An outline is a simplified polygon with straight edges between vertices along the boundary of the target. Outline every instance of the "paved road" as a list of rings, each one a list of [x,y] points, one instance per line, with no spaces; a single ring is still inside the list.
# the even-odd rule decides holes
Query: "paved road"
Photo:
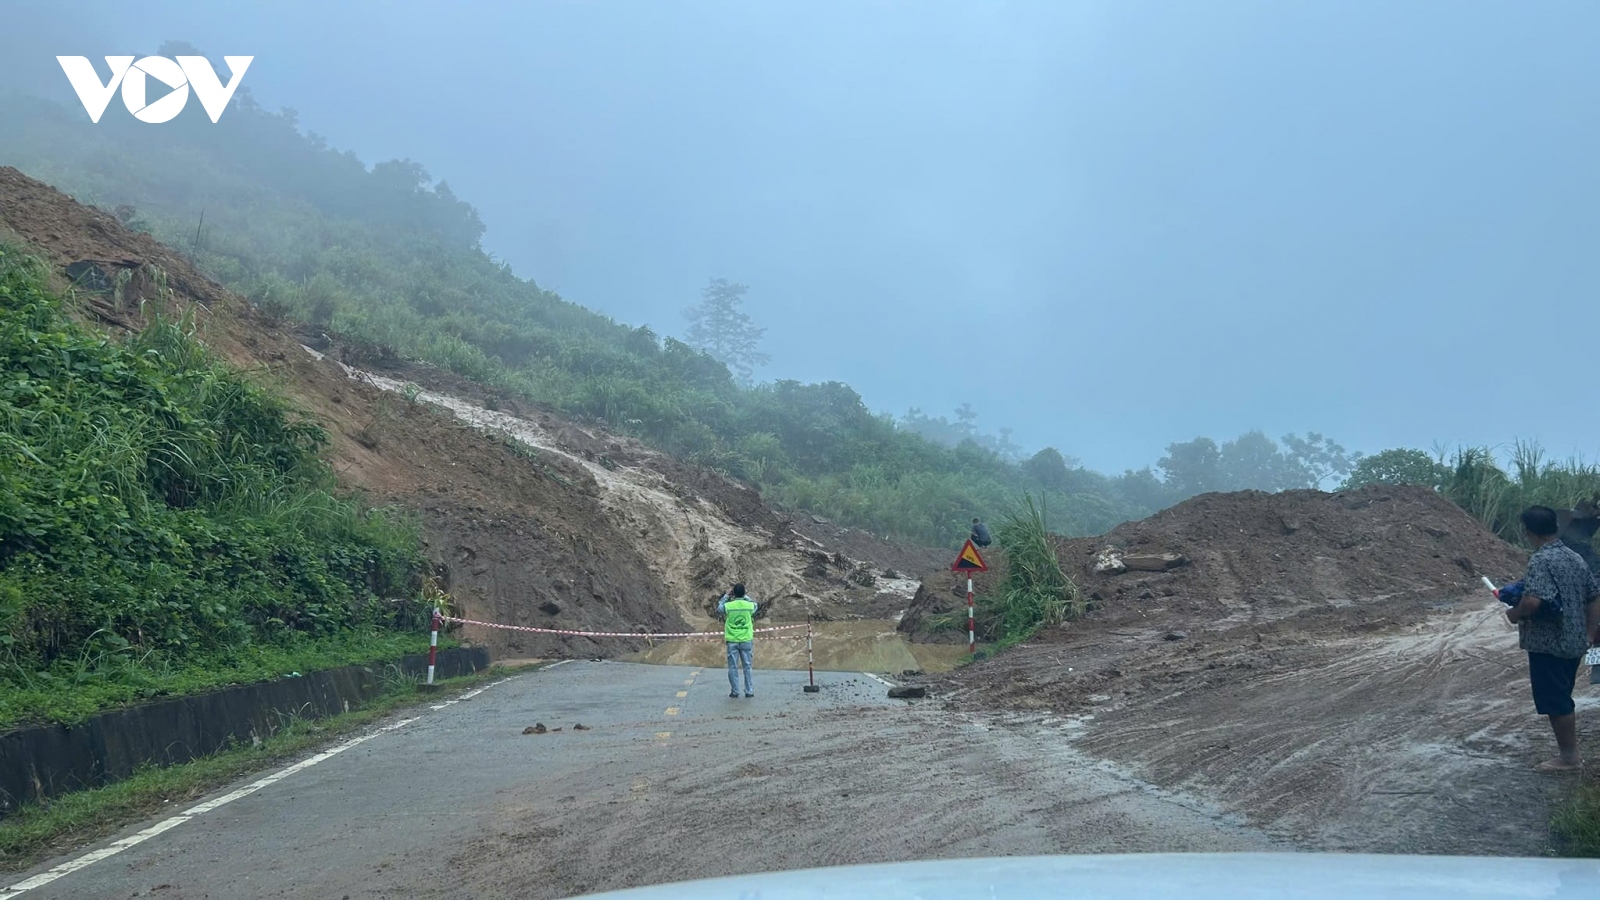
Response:
[[[756,699],[730,699],[720,670],[576,661],[510,678],[461,701],[405,712],[359,742],[239,796],[253,781],[220,792],[191,819],[152,819],[96,847],[101,853],[143,833],[149,837],[19,896],[25,900],[153,897],[177,900],[252,898],[560,898],[651,883],[778,869],[927,858],[1093,851],[1288,849],[1287,844],[1233,822],[1195,801],[1155,790],[1064,746],[1059,724],[985,722],[887,698],[884,685],[864,675],[821,674],[822,693],[804,694],[805,673],[759,671]],[[0,883],[16,884],[73,859],[69,857]],[[536,722],[561,732],[523,735]]]

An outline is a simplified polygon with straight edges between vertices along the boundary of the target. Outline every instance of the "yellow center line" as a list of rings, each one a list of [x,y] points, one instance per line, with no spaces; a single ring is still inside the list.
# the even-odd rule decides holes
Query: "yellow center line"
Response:
[[[682,698],[687,696],[688,692],[686,691],[678,691],[676,694],[677,697]]]
[[[669,707],[665,710],[665,714],[669,716],[673,716],[677,715],[680,711],[680,707]]]

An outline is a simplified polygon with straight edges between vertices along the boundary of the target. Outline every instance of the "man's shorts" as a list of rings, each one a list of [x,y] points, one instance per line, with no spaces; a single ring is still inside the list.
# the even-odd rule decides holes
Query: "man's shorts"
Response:
[[[1583,658],[1565,658],[1537,652],[1528,652],[1529,672],[1533,698],[1537,712],[1542,715],[1563,716],[1573,713],[1575,708],[1573,697],[1576,675]]]

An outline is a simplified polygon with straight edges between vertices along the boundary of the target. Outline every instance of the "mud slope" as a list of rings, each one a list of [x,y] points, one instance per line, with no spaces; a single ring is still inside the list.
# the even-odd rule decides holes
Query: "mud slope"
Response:
[[[697,628],[712,628],[711,608],[717,594],[732,581],[742,581],[764,602],[773,621],[888,618],[906,608],[917,584],[870,561],[853,559],[795,531],[791,522],[770,511],[750,489],[714,473],[692,470],[637,443],[542,414],[488,409],[465,399],[419,389],[413,384],[407,401],[445,409],[462,422],[503,439],[537,466],[552,465],[578,473],[595,487],[600,508],[650,564],[676,614]],[[340,364],[351,380],[399,395],[407,395],[407,383]],[[320,357],[322,353],[306,346],[306,353]]]
[[[351,358],[344,345],[266,317],[192,268],[185,257],[11,168],[0,167],[0,239],[28,244],[51,265],[63,290],[71,288],[83,317],[111,331],[139,328],[154,311],[193,312],[201,339],[218,355],[283,392],[320,422],[332,438],[329,456],[343,485],[419,515],[429,550],[461,612],[487,621],[574,630],[673,631],[706,624],[705,603],[735,577],[743,577],[757,596],[774,600],[773,617],[892,618],[906,607],[917,584],[888,569],[917,570],[929,564],[927,554],[805,519],[805,528],[768,508],[750,487],[522,403],[516,413],[489,411],[483,388],[422,366],[390,360],[405,371],[405,381],[365,373],[338,360]],[[646,649],[645,643],[470,630],[465,634],[502,656],[613,655]],[[402,389],[412,380],[447,388],[418,395]]]

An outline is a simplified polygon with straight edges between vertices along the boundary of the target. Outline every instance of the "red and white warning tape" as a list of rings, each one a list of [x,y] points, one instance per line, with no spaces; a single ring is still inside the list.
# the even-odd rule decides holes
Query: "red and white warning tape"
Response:
[[[704,632],[666,633],[624,632],[601,632],[554,629],[500,624],[447,616],[440,616],[440,621],[531,633],[592,637],[614,637],[659,639],[682,638],[688,639],[701,638],[721,638],[725,635],[722,631]],[[800,623],[755,629],[755,633],[768,633],[807,628],[807,623]]]

